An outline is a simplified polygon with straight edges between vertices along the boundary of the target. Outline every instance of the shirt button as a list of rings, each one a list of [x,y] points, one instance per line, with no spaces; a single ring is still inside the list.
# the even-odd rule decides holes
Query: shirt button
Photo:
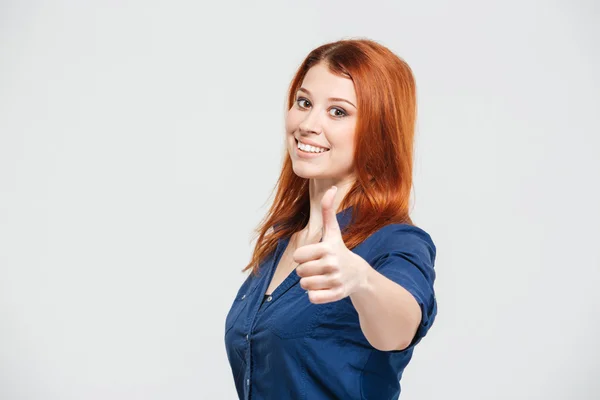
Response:
[[[267,301],[268,302],[272,301],[272,296],[270,296],[266,299]]]
[[[250,385],[250,379],[247,379],[246,384],[249,385]]]
[[[246,297],[246,295],[244,294],[241,299],[242,300],[244,300]]]
[[[249,341],[249,336],[247,333],[246,338],[246,340]]]

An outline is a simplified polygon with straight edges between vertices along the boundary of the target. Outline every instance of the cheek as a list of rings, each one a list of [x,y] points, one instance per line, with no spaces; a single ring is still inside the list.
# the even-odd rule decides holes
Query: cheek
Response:
[[[344,157],[349,156],[353,156],[354,150],[355,137],[354,132],[346,130],[344,130],[333,132],[328,138],[333,147]]]
[[[301,121],[301,118],[298,112],[293,109],[292,109],[286,114],[285,119],[285,128],[288,133],[291,133],[296,131]]]

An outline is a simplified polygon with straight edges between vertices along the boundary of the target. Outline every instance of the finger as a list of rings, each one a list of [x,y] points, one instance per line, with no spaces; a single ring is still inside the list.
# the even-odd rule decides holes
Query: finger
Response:
[[[333,288],[332,284],[332,280],[326,275],[315,275],[317,276],[303,277],[300,281],[300,285],[303,289],[308,290],[318,290],[329,289]]]
[[[323,226],[323,241],[337,239],[341,238],[341,232],[336,215],[336,210],[334,206],[335,195],[337,192],[337,186],[332,186],[324,195],[321,201],[321,205]]]
[[[293,256],[292,255],[294,261],[299,264],[305,263],[313,260],[317,260],[323,258],[331,252],[331,247],[329,243],[323,243],[321,242],[300,247],[294,251]]]
[[[321,304],[328,303],[340,300],[345,297],[341,289],[327,289],[323,290],[309,290],[308,295],[310,302],[314,304]]]
[[[298,276],[302,278],[307,277],[319,275],[326,275],[332,273],[334,269],[326,259],[319,259],[306,262],[301,264],[296,268],[296,272]]]

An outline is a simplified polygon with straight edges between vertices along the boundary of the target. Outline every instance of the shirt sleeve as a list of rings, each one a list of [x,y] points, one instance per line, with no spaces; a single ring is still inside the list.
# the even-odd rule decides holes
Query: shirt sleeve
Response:
[[[419,305],[422,313],[422,318],[414,338],[408,348],[415,346],[424,337],[434,321],[437,311],[437,304],[434,289],[435,273],[434,268],[436,253],[436,248],[429,234],[419,228],[410,225],[400,224],[395,224],[382,228],[380,237],[375,243],[371,252],[373,256],[370,265],[380,273],[398,284],[411,293]]]

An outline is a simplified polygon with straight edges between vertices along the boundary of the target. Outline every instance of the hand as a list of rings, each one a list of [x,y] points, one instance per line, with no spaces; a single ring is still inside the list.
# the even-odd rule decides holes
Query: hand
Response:
[[[323,237],[321,242],[300,247],[293,253],[293,258],[299,265],[296,269],[296,273],[301,277],[300,282],[301,287],[307,290],[310,302],[317,304],[329,303],[340,300],[361,289],[366,284],[367,274],[369,266],[362,258],[348,249],[344,243],[333,205],[337,188],[334,186],[326,192],[321,201],[323,225]]]

